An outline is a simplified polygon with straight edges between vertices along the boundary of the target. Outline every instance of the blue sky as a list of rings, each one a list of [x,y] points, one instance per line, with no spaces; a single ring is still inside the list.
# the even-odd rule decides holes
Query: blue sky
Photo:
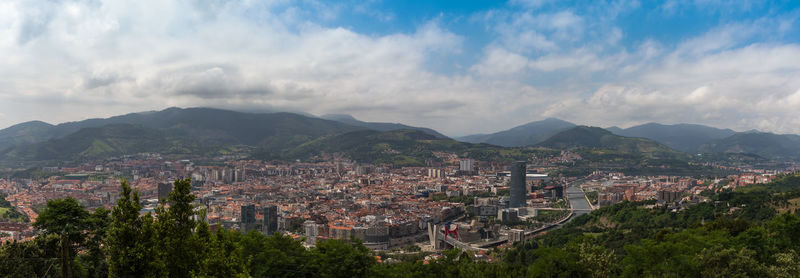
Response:
[[[782,133],[800,133],[800,28],[800,1],[701,0],[641,1],[566,1],[544,0],[481,1],[152,1],[67,0],[61,1],[8,0],[0,3],[0,54],[7,59],[0,66],[0,128],[33,119],[55,123],[177,106],[207,106],[252,111],[300,111],[314,114],[347,113],[363,120],[396,122],[431,127],[453,136],[496,131],[553,116],[580,124],[599,126],[629,126],[648,122],[675,123],[697,123],[738,130],[756,129]]]

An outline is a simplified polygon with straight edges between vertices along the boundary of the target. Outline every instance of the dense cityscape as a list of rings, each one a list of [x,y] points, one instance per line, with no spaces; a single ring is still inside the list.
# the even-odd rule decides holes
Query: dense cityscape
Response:
[[[778,175],[794,172],[798,165],[782,170],[755,169],[750,166],[737,167],[738,174],[716,177],[666,176],[628,176],[619,172],[597,171],[582,177],[549,176],[568,162],[581,159],[580,155],[566,151],[557,156],[534,159],[529,166],[527,162],[503,163],[462,158],[453,153],[438,153],[444,160],[435,167],[397,167],[357,163],[338,154],[325,155],[316,162],[278,162],[238,159],[234,156],[222,156],[206,161],[215,166],[198,165],[190,160],[169,160],[156,153],[143,153],[65,167],[43,167],[35,169],[41,178],[0,178],[0,192],[11,205],[8,209],[21,213],[17,222],[4,222],[0,231],[5,233],[2,240],[31,240],[36,234],[31,224],[48,200],[71,197],[89,209],[113,207],[119,198],[121,179],[127,179],[143,200],[142,214],[153,211],[172,189],[172,181],[186,177],[191,179],[197,206],[212,229],[233,229],[246,233],[253,230],[269,235],[278,232],[305,239],[304,243],[312,247],[318,239],[359,239],[372,250],[401,249],[409,245],[417,245],[432,251],[442,248],[444,243],[433,243],[429,236],[432,225],[448,224],[458,231],[459,240],[478,250],[512,243],[526,238],[513,233],[530,233],[567,220],[574,215],[621,202],[654,200],[678,209],[701,202],[708,202],[710,194],[770,182]],[[582,208],[572,208],[566,187],[580,188]],[[523,190],[515,192],[515,185]]]

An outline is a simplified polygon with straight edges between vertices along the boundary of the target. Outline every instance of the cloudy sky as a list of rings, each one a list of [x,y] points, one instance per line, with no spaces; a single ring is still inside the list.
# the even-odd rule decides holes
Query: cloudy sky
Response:
[[[782,133],[800,133],[800,10],[798,1],[703,0],[687,1],[580,1],[512,0],[508,2],[472,1],[316,1],[235,1],[213,0],[181,1],[148,0],[126,1],[89,0],[85,1],[0,0],[0,128],[33,119],[55,123],[172,107],[215,107],[251,111],[301,111],[314,114],[348,113],[362,120],[396,122],[431,127],[451,136],[496,131],[552,116],[584,125],[625,127],[648,122],[675,123],[696,123],[741,130],[757,129]]]

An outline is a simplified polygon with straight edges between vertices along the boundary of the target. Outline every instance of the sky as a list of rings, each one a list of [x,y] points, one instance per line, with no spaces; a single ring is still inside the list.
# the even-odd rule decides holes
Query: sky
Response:
[[[626,127],[650,122],[703,124],[742,131],[754,129],[779,133],[800,133],[800,1],[703,0],[631,1],[566,1],[544,0],[480,1],[252,1],[199,0],[195,1],[141,0],[135,1],[1,0],[0,5],[0,128],[35,119],[55,123],[174,107],[212,107],[254,112],[291,111],[315,114],[349,114],[361,120],[402,123],[433,128],[450,136],[495,132],[533,121],[553,117],[584,125]]]

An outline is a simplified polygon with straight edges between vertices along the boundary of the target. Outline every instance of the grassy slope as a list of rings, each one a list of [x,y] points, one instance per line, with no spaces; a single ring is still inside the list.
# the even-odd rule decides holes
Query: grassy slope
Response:
[[[439,139],[431,135],[415,130],[400,130],[383,132],[368,130],[362,130],[335,135],[327,136],[310,141],[288,151],[283,156],[291,158],[304,158],[322,153],[328,153],[341,152],[353,159],[361,162],[390,163],[399,166],[419,166],[424,165],[426,160],[436,160],[432,152],[445,152],[454,153],[462,157],[469,157],[484,160],[494,160],[501,161],[508,160],[527,159],[531,154],[542,151],[531,149],[509,148],[498,147],[486,144],[478,144],[464,143],[449,139]]]

